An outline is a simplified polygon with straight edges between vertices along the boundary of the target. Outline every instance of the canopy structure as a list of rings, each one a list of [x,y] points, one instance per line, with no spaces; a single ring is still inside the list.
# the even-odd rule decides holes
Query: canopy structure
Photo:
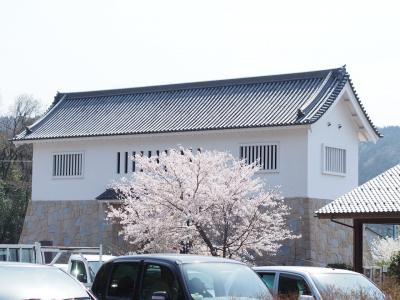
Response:
[[[362,258],[363,248],[363,224],[400,224],[400,164],[399,164],[335,200],[315,212],[316,216],[321,219],[352,219],[353,221],[353,238],[354,242],[353,249],[353,263],[355,271],[362,272],[363,268]]]

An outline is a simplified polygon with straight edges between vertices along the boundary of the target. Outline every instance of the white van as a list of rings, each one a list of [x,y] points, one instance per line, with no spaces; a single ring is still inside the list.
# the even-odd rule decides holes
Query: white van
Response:
[[[100,266],[105,262],[115,257],[111,255],[102,255],[102,246],[96,247],[75,247],[53,246],[43,246],[38,243],[32,244],[0,244],[0,261],[19,262],[53,265],[63,270],[76,278],[89,289]],[[68,262],[67,264],[58,263],[63,254],[69,255]]]

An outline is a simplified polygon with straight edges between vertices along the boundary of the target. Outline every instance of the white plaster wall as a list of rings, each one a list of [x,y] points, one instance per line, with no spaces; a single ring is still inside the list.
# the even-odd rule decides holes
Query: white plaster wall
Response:
[[[61,141],[57,140],[35,143],[33,157],[33,175],[32,200],[92,200],[104,191],[111,182],[125,175],[116,173],[116,162],[117,152],[121,152],[121,172],[123,172],[124,151],[153,151],[167,149],[181,145],[186,147],[221,150],[230,152],[237,158],[239,154],[239,145],[243,143],[279,142],[279,173],[260,173],[270,186],[282,185],[282,192],[285,197],[302,197],[307,196],[307,128],[293,128],[257,129],[251,130],[213,131],[179,134],[165,134],[99,138],[87,139],[73,139]],[[64,151],[85,151],[84,178],[70,179],[52,179],[52,153]]]
[[[308,194],[310,198],[334,199],[342,195],[358,186],[358,149],[359,143],[357,130],[351,118],[351,115],[344,101],[340,100],[331,107],[323,116],[319,121],[312,125],[309,131],[308,156],[309,158],[308,179]],[[331,146],[346,149],[346,154],[347,172],[345,176],[323,174],[322,169],[322,144],[327,144]],[[342,127],[339,130],[339,123]],[[328,122],[331,124],[329,127]]]

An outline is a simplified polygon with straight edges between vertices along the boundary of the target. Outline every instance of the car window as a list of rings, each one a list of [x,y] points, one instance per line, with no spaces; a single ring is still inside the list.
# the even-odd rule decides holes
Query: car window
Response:
[[[297,297],[301,295],[312,295],[311,291],[309,287],[305,281],[301,276],[294,275],[281,273],[279,276],[278,292],[280,299],[285,299],[293,297]]]
[[[85,266],[83,262],[81,261],[76,260],[72,260],[71,265],[71,273],[74,277],[78,278],[79,281],[86,283],[87,281],[87,275]]]
[[[212,298],[216,297],[216,293],[214,283],[214,279],[212,275],[200,271],[202,270],[191,270],[187,272],[187,283],[191,294],[193,298],[200,296],[204,298]]]
[[[272,272],[271,273],[261,272],[263,273],[258,273],[260,277],[267,287],[271,290],[273,289],[275,278],[276,274]]]
[[[248,267],[242,264],[221,262],[213,263],[187,263],[182,265],[183,276],[186,282],[191,298],[195,300],[206,299],[224,299],[228,300],[233,299],[261,299],[263,300],[272,299],[271,294],[266,286],[255,272]]]
[[[352,299],[385,299],[385,297],[378,287],[361,274],[353,273],[319,273],[311,275],[319,291],[324,298],[329,298],[333,293],[336,297]]]
[[[88,264],[90,276],[92,281],[94,281],[95,276],[101,266],[101,262],[99,261],[88,261]]]
[[[108,277],[109,271],[112,265],[108,263],[104,264],[103,265],[97,273],[94,280],[92,287],[92,291],[96,296],[97,298],[102,299],[103,295],[104,295],[107,284]]]
[[[107,299],[131,299],[133,295],[135,286],[139,272],[140,268],[140,263],[116,263],[113,269],[107,292]]]
[[[171,270],[167,267],[154,264],[150,264],[146,266],[144,274],[142,287],[140,293],[140,300],[151,300],[154,292],[167,292],[171,300],[179,300],[183,299],[182,290],[178,281]]]

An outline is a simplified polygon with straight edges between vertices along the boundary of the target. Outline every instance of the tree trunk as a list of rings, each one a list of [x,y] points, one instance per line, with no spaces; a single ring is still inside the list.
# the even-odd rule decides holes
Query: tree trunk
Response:
[[[210,250],[211,255],[214,256],[218,256],[216,250],[212,244],[210,240],[207,236],[203,229],[200,225],[196,224],[195,226],[200,235]]]

